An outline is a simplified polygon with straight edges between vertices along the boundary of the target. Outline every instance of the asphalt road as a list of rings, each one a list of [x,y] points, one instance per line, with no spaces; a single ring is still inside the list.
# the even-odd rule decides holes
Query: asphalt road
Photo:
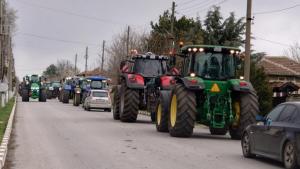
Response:
[[[283,168],[280,163],[270,160],[260,158],[252,159],[245,159],[242,155],[240,141],[233,141],[227,136],[218,137],[209,135],[209,131],[205,128],[197,127],[192,138],[175,138],[171,137],[166,133],[157,133],[154,125],[150,123],[150,118],[141,115],[137,123],[122,123],[118,121],[114,121],[110,112],[91,111],[89,112],[85,111],[80,107],[73,107],[72,104],[64,104],[60,103],[56,100],[51,100],[46,103],[33,102],[25,103],[18,101],[15,125],[6,168],[13,169],[197,169],[262,169],[270,169]]]

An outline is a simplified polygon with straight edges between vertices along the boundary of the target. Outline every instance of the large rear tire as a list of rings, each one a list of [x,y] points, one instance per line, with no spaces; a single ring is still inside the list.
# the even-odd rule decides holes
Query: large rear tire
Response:
[[[190,137],[193,133],[196,112],[196,99],[195,94],[191,91],[187,90],[182,84],[177,84],[172,94],[170,108],[169,125],[168,125],[170,135],[174,137]]]
[[[39,95],[39,102],[46,102],[47,98],[47,93],[45,89],[41,89]]]
[[[80,93],[76,93],[74,94],[73,103],[74,106],[79,106],[81,101],[80,98]]]
[[[232,139],[236,140],[240,140],[243,132],[248,125],[256,123],[256,116],[259,112],[259,109],[258,98],[255,92],[256,91],[252,91],[248,93],[241,93],[239,101],[239,108],[237,108],[240,113],[240,119],[238,125],[239,126],[234,126],[230,127],[229,132]]]
[[[120,120],[123,122],[135,122],[137,118],[138,114],[139,106],[139,94],[138,90],[131,89],[126,86],[127,85],[123,83],[121,87],[120,96]]]
[[[158,132],[168,132],[168,122],[170,110],[170,109],[171,91],[161,91],[160,94],[159,101],[157,106],[156,115],[156,128]]]
[[[120,120],[120,96],[119,92],[120,92],[118,87],[115,87],[114,95],[113,98],[114,98],[113,103],[113,119],[116,120]]]
[[[69,96],[70,92],[65,90],[63,90],[62,93],[62,102],[68,104],[69,102]]]
[[[29,91],[26,89],[22,89],[22,102],[29,102]]]

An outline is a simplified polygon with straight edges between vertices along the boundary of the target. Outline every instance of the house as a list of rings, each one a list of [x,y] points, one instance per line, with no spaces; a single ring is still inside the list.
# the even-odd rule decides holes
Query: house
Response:
[[[273,90],[273,106],[277,106],[276,105],[286,101],[287,97],[288,97],[292,94],[298,94],[300,83],[300,64],[293,60],[287,57],[264,57],[259,63],[260,66],[264,67],[264,70],[266,74],[269,78],[269,82]]]

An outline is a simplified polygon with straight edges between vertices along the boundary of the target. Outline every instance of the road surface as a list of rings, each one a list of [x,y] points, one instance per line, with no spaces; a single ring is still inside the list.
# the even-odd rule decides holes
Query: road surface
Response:
[[[70,104],[63,104],[55,100],[49,100],[45,103],[34,102],[22,103],[19,99],[13,133],[12,143],[10,146],[8,158],[5,169],[221,169],[261,169],[272,169],[283,168],[280,163],[270,160],[258,158],[254,159],[247,159],[243,158],[241,150],[240,141],[233,141],[227,136],[213,136],[209,135],[209,131],[205,128],[197,127],[192,138],[176,138],[170,137],[168,133],[157,133],[154,125],[150,123],[150,118],[145,116],[140,116],[137,123],[122,123],[118,121],[113,121],[111,112],[89,111],[85,111],[80,107],[75,107]]]

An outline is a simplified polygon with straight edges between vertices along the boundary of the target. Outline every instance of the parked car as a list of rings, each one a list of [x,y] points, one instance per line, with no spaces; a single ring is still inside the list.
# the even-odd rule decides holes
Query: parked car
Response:
[[[254,157],[257,155],[265,157],[270,158],[283,162],[285,168],[290,169],[294,169],[299,167],[300,161],[300,102],[287,102],[277,106],[265,117],[258,117],[257,120],[260,121],[256,124],[249,125],[245,130],[242,136],[241,145],[242,145],[243,155],[248,158],[250,157]]]
[[[110,99],[108,90],[97,90],[93,89],[89,91],[85,100],[84,99],[83,107],[84,109],[90,111],[88,110],[95,109],[104,109],[104,111],[106,111],[110,112],[111,110],[111,99]]]

